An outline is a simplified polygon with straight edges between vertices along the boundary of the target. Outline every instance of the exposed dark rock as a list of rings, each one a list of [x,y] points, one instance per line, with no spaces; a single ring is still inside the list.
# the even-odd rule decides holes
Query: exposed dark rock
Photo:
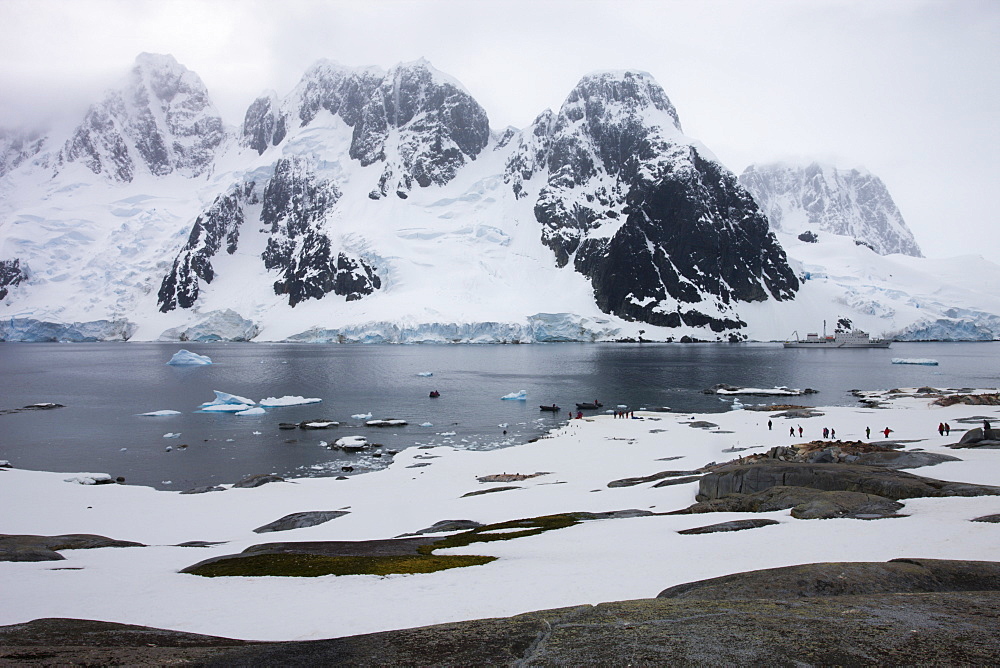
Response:
[[[752,519],[737,520],[710,525],[683,530],[676,532],[683,535],[693,535],[722,532],[738,531],[779,524],[779,522],[775,520],[763,518],[756,518]]]
[[[845,464],[809,464],[764,460],[750,465],[728,464],[701,477],[697,499],[703,501],[720,498],[729,494],[751,494],[777,486],[809,487],[825,491],[851,491],[873,494],[895,500],[920,497],[971,496],[1000,495],[1000,487],[935,480],[885,468]]]
[[[993,429],[985,430],[980,427],[968,430],[963,434],[958,443],[947,446],[955,449],[962,448],[976,448],[993,449],[1000,448],[1000,429]]]
[[[651,487],[657,488],[671,486],[675,485],[686,484],[690,482],[694,482],[700,479],[701,475],[695,475],[693,476],[686,476],[666,479],[656,483]]]
[[[870,466],[877,466],[894,469],[907,469],[931,466],[950,461],[961,461],[961,459],[943,454],[919,451],[890,451],[886,452],[872,452],[859,454],[857,463]]]
[[[308,511],[293,513],[253,530],[256,533],[261,533],[283,531],[314,526],[320,524],[324,523],[345,515],[350,511],[339,511]]]
[[[431,533],[439,533],[461,531],[465,531],[484,526],[481,523],[470,520],[442,520],[434,524],[430,527],[425,528],[412,533],[403,534],[399,537],[405,537],[421,535]]]
[[[1000,598],[996,563],[908,559],[884,563],[835,563],[798,566],[739,574],[669,588],[661,598],[607,603],[533,612],[506,618],[477,620],[315,641],[255,643],[111,623],[61,619],[46,619],[0,628],[0,662],[41,661],[56,664],[118,665],[161,664],[185,661],[209,666],[424,665],[446,666],[593,665],[645,665],[992,665],[1000,652]]]
[[[558,267],[570,264],[591,280],[598,307],[608,313],[665,327],[706,327],[717,333],[745,328],[735,309],[735,302],[791,299],[799,285],[765,219],[735,176],[680,139],[678,114],[660,86],[643,72],[588,74],[570,93],[557,114],[543,113],[522,136],[506,167],[504,178],[518,197],[526,195],[525,184],[537,174],[546,180],[533,209],[542,230],[542,240],[553,252]]]
[[[707,421],[697,420],[687,423],[689,427],[707,429],[717,428],[718,424]]]
[[[815,498],[792,507],[790,515],[798,519],[829,519],[836,518],[877,519],[898,516],[896,512],[903,508],[903,504],[877,495],[846,491],[828,491],[819,493]]]
[[[182,494],[199,494],[204,493],[221,491],[225,491],[224,487],[216,485],[206,485],[204,486],[200,486],[186,490],[179,493]]]
[[[976,518],[970,521],[978,522],[991,523],[1000,523],[1000,514],[995,514],[991,515],[987,515]]]
[[[233,484],[233,488],[254,488],[268,483],[277,482],[284,482],[284,478],[273,474],[252,474],[245,477]]]
[[[60,168],[67,162],[79,162],[95,174],[104,174],[116,181],[129,182],[138,174],[146,172],[158,177],[177,171],[193,178],[209,169],[225,136],[222,120],[216,111],[200,78],[168,55],[140,54],[125,86],[121,89],[110,91],[102,102],[91,107],[84,120],[57,155],[57,163]]]
[[[16,286],[27,278],[20,265],[20,261],[17,257],[11,260],[0,260],[0,300],[5,299],[9,293],[9,288]]]
[[[1000,405],[1000,394],[995,393],[991,394],[955,394],[942,397],[934,401],[933,404],[945,407],[960,403],[968,405],[989,405],[993,406]]]
[[[141,543],[117,540],[93,534],[72,534],[52,536],[0,534],[0,561],[40,561],[61,560],[65,559],[57,551],[72,549],[89,549],[111,547],[145,547]]]
[[[520,489],[523,488],[516,486],[503,486],[499,487],[496,487],[480,490],[473,491],[462,495],[462,498],[498,492]]]
[[[701,472],[689,470],[690,471],[665,471],[641,477],[636,477],[616,480],[608,483],[608,488],[628,487],[649,482],[653,482],[667,478],[674,478],[684,476],[698,476]]]
[[[818,243],[818,236],[814,233],[810,231],[806,231],[800,234],[799,234],[797,238],[802,241],[809,243]]]

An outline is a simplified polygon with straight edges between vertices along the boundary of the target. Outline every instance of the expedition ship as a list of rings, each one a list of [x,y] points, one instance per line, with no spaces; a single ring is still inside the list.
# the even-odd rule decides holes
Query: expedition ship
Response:
[[[868,333],[858,329],[844,330],[838,328],[833,336],[827,336],[825,332],[826,324],[824,320],[824,333],[822,337],[816,333],[808,333],[805,339],[799,339],[796,331],[792,333],[796,336],[794,341],[787,341],[782,345],[786,348],[889,348],[891,340],[871,339]]]

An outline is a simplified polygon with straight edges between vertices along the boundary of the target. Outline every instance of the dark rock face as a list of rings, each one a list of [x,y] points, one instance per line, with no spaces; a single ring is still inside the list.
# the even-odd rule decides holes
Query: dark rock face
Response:
[[[274,284],[275,294],[288,294],[290,307],[308,298],[319,299],[331,292],[346,297],[348,301],[357,300],[381,287],[381,281],[374,269],[361,259],[334,250],[330,238],[319,228],[323,218],[341,196],[333,182],[319,180],[310,172],[306,163],[296,159],[282,159],[276,164],[274,176],[264,190],[261,221],[271,236],[262,257],[267,270],[276,270],[282,275]]]
[[[318,179],[304,158],[286,158],[276,162],[273,175],[262,189],[253,181],[237,185],[215,200],[208,210],[196,219],[187,242],[175,259],[170,271],[163,279],[158,295],[159,308],[163,313],[178,308],[191,308],[197,301],[201,287],[200,281],[210,284],[216,275],[210,260],[224,248],[230,256],[236,252],[250,207],[260,204],[260,222],[269,239],[261,257],[265,269],[278,272],[280,276],[274,283],[275,294],[288,294],[291,307],[309,298],[319,299],[332,292],[350,301],[360,299],[381,287],[381,281],[374,268],[363,259],[336,247],[323,228],[324,220],[340,198],[340,192],[331,181]]]
[[[221,118],[216,111],[200,78],[176,62],[172,56],[140,54],[123,89],[110,91],[102,102],[91,107],[82,123],[59,152],[56,163],[79,162],[96,174],[104,174],[117,181],[130,183],[140,168],[156,176],[179,172],[187,176],[198,176],[209,168],[225,136]]]
[[[0,260],[0,300],[5,299],[9,292],[9,288],[17,285],[27,278],[20,265],[20,261],[17,257],[11,260]]]
[[[526,195],[525,182],[538,172],[546,179],[533,209],[542,229],[542,241],[553,251],[558,266],[569,264],[592,280],[596,301],[605,312],[655,325],[709,327],[716,332],[740,330],[744,326],[735,309],[736,302],[792,299],[799,285],[763,215],[732,173],[702,155],[682,137],[676,111],[660,87],[645,74],[626,72],[586,76],[570,94],[557,115],[543,113],[526,133],[506,164],[505,180],[519,197]]]
[[[385,164],[381,177],[369,196],[376,200],[393,192],[405,198],[415,183],[422,187],[448,183],[468,160],[474,160],[490,140],[488,117],[480,105],[460,87],[436,71],[425,61],[399,65],[385,73],[372,70],[355,70],[342,67],[328,61],[321,61],[308,70],[294,92],[280,107],[274,98],[258,98],[248,110],[242,130],[243,143],[262,154],[269,146],[277,146],[285,137],[290,123],[308,126],[322,109],[338,117],[353,130],[349,155],[364,167],[381,161]]]
[[[921,257],[921,251],[883,182],[877,177],[864,171],[836,169],[813,163],[804,167],[780,164],[750,165],[739,178],[741,184],[750,191],[775,229],[782,230],[784,219],[792,214],[805,214],[808,224],[823,231],[852,237],[859,243],[882,255],[898,253]]]
[[[168,312],[177,308],[191,308],[197,300],[200,289],[199,279],[210,284],[216,276],[210,260],[225,246],[226,252],[231,255],[236,252],[241,228],[245,220],[244,207],[259,203],[255,190],[255,184],[251,182],[231,189],[226,194],[220,195],[206,211],[196,219],[187,242],[173,262],[171,270],[163,279],[158,295],[159,311]]]

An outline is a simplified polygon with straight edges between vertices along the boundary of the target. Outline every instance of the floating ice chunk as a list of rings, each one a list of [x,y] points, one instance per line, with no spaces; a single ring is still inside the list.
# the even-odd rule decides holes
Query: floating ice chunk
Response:
[[[66,482],[84,485],[89,485],[106,484],[114,482],[114,481],[110,475],[106,473],[82,473],[78,475],[64,480]]]
[[[511,393],[500,398],[503,400],[526,400],[527,398],[526,390],[523,389],[516,392]]]
[[[323,441],[321,440],[318,445],[320,446],[318,447],[328,447],[329,445],[327,441]]]
[[[271,397],[263,399],[259,402],[261,406],[270,407],[275,407],[301,405],[316,403],[322,402],[322,398],[307,398],[300,396],[287,395],[279,398]]]
[[[619,404],[618,403],[617,408],[622,409],[624,409],[628,407],[628,406],[623,404]]]
[[[354,435],[356,436],[349,436],[340,438],[335,441],[335,446],[345,449],[359,449],[367,447],[368,445],[367,439],[363,436]]]
[[[253,431],[252,434],[255,435],[260,435],[263,433],[259,431]]]
[[[256,402],[247,398],[223,392],[217,390],[213,390],[216,396],[215,400],[201,404],[203,408],[207,406],[226,404],[240,404],[249,406],[253,406]]]
[[[443,432],[438,435],[443,436],[448,436],[448,437],[457,435],[456,434],[456,432],[452,431],[448,431],[450,432]]]
[[[355,414],[351,416],[354,419],[363,420],[367,420],[372,418],[372,413],[370,412],[368,413],[363,413]]]
[[[419,425],[422,427],[432,427],[433,425],[433,424],[429,422],[426,422]]]
[[[184,349],[182,349],[175,353],[166,365],[181,366],[192,366],[211,365],[212,361],[209,357],[197,354]]]
[[[924,365],[931,366],[936,366],[940,363],[936,360],[927,358],[892,358],[891,363],[896,364]]]
[[[11,467],[10,461],[6,460],[0,460],[0,467],[7,468]]]
[[[252,404],[207,404],[200,407],[200,412],[228,412],[235,413],[247,410],[253,407]]]
[[[160,411],[155,411],[139,414],[139,416],[158,417],[165,416],[178,415],[182,413],[180,411],[172,410],[158,410]]]
[[[498,426],[500,428],[505,429],[510,425],[507,423],[500,423]]]
[[[420,372],[416,374],[417,376],[424,377],[429,377],[433,376],[433,372],[426,371],[424,372]]]
[[[177,433],[169,432],[165,434],[164,433],[163,438],[179,438],[181,434],[182,433]]]
[[[365,425],[377,427],[383,427],[404,426],[408,424],[407,421],[400,419],[382,419],[378,420],[368,420]]]
[[[266,413],[265,409],[261,407],[252,407],[242,411],[236,412],[235,415],[240,416],[249,416],[262,415]]]

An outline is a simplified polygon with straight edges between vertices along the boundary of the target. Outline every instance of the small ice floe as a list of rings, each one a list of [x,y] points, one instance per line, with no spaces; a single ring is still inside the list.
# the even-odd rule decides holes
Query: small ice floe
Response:
[[[446,432],[442,432],[437,435],[447,437],[455,436],[457,432],[453,431],[450,431]]]
[[[165,434],[164,433],[163,438],[179,438],[181,434],[182,433],[177,433],[169,432]]]
[[[240,416],[249,416],[262,415],[266,413],[265,408],[259,407],[252,407],[242,411],[236,412],[235,415]]]
[[[733,399],[732,406],[731,405],[732,410],[744,410],[744,404],[740,401],[738,397]]]
[[[426,422],[419,425],[422,427],[432,427],[433,425],[433,424],[429,422]]]
[[[300,396],[287,395],[280,398],[270,397],[263,399],[259,402],[260,406],[271,407],[277,407],[303,405],[322,402],[322,398],[307,398]]]
[[[176,366],[196,366],[209,365],[213,363],[209,357],[197,354],[184,349],[182,349],[175,353],[172,357],[166,364]]]
[[[616,405],[618,409],[624,409],[628,408],[628,406],[623,404]]]
[[[139,414],[137,416],[156,417],[162,417],[167,416],[178,415],[182,413],[180,411],[172,410],[160,410]]]
[[[500,398],[503,400],[527,400],[527,395],[526,390],[521,389],[517,392],[513,392]]]
[[[125,447],[121,448],[120,447],[120,452],[126,452],[127,450],[127,448],[123,448]]]
[[[0,460],[0,468],[9,468],[12,466],[9,461],[10,460]]]
[[[339,426],[339,422],[328,420],[318,420],[314,421],[310,421],[299,423],[299,429],[315,430],[328,429]]]
[[[252,434],[255,435],[260,435],[263,433],[259,431],[253,431]]]
[[[355,414],[351,416],[353,419],[362,420],[367,420],[372,419],[373,416],[371,412],[367,413],[363,413]]]
[[[407,421],[400,419],[382,419],[378,420],[370,420],[365,423],[367,426],[380,427],[385,427],[404,426],[408,424]]]
[[[256,402],[248,398],[216,390],[213,391],[217,397],[212,401],[201,404],[201,408],[215,405],[238,404],[253,406]]]
[[[198,409],[202,412],[225,412],[236,413],[248,410],[254,407],[252,404],[210,404],[208,405],[203,405]]]
[[[499,425],[498,423],[498,427],[502,429],[506,429],[509,425],[508,423],[500,423]]]
[[[115,482],[113,478],[107,473],[82,473],[78,475],[64,480],[66,482],[84,485],[89,485],[110,484]]]
[[[361,450],[370,446],[365,437],[361,436],[347,436],[336,440],[334,446],[348,452]]]
[[[327,441],[323,441],[321,440],[318,445],[320,446],[318,447],[324,447],[324,448],[329,446],[329,444]]]
[[[433,372],[426,371],[424,372],[419,372],[415,375],[422,377],[431,377],[433,376]]]
[[[929,366],[936,366],[940,363],[937,360],[925,358],[892,358],[891,363],[896,364],[924,365]]]
[[[166,452],[171,452],[173,449],[173,447],[171,446],[166,446],[165,451]]]

